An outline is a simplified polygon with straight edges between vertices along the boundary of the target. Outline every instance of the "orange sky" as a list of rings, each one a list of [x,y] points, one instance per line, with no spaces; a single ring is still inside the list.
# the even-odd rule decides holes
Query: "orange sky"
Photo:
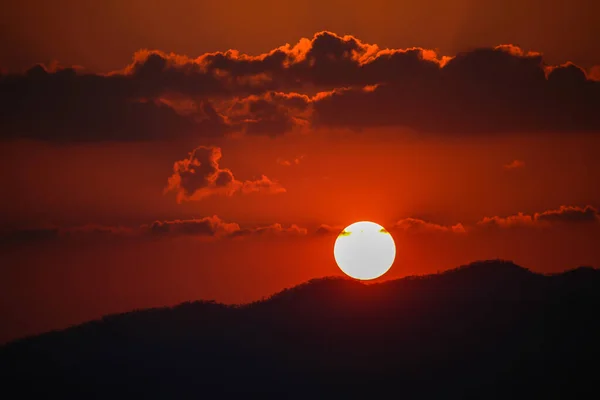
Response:
[[[0,319],[6,322],[0,341],[88,320],[105,314],[200,299],[245,303],[315,277],[340,274],[331,255],[336,231],[358,220],[372,220],[388,228],[399,247],[396,262],[384,279],[435,272],[480,259],[505,258],[539,272],[556,272],[584,264],[600,266],[600,250],[596,243],[600,228],[600,112],[600,52],[596,2],[582,0],[570,3],[441,1],[401,4],[397,2],[268,2],[108,1],[101,4],[64,0],[50,3],[29,1],[11,5],[0,19],[0,57],[0,170]]]
[[[2,37],[11,38],[0,43],[0,58],[11,68],[25,68],[33,63],[57,60],[68,65],[79,64],[96,71],[107,71],[121,67],[140,48],[160,49],[193,56],[206,52],[234,48],[254,54],[266,51],[287,42],[293,43],[300,37],[308,37],[317,31],[330,30],[340,34],[353,34],[368,42],[398,48],[417,46],[440,49],[441,54],[452,55],[473,46],[492,46],[501,43],[512,43],[544,53],[551,62],[558,63],[568,59],[586,66],[600,65],[600,44],[598,40],[598,3],[594,0],[563,0],[550,2],[539,0],[438,0],[413,2],[385,0],[357,1],[306,0],[301,2],[268,0],[245,1],[131,0],[124,2],[116,0],[89,3],[76,0],[57,0],[52,2],[25,0],[6,5],[0,18]]]

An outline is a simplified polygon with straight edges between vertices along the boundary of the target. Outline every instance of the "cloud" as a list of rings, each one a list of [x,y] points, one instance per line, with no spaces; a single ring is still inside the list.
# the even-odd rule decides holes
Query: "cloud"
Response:
[[[156,221],[149,225],[143,225],[141,229],[153,235],[177,235],[196,236],[217,237],[228,236],[240,230],[240,226],[236,223],[231,223],[225,222],[215,214],[214,216],[196,219],[161,221]]]
[[[190,135],[214,137],[236,132],[274,136],[300,127],[327,128],[345,128],[402,127],[421,132],[449,134],[480,134],[510,132],[600,132],[600,84],[597,67],[587,72],[570,62],[556,66],[546,65],[540,53],[526,52],[513,45],[474,49],[449,57],[440,57],[435,51],[422,48],[386,49],[351,36],[340,36],[330,32],[319,32],[310,39],[303,38],[293,45],[287,44],[255,57],[233,50],[203,54],[196,58],[145,49],[134,54],[133,61],[121,70],[106,74],[92,74],[78,68],[34,66],[24,74],[0,74],[0,130],[4,138],[24,137],[58,142],[91,141],[166,140]]]
[[[135,227],[109,226],[90,224],[82,226],[66,227],[45,227],[6,229],[0,232],[0,245],[11,245],[58,239],[72,239],[81,238],[96,239],[104,237],[138,238],[151,237],[171,237],[188,236],[215,239],[240,238],[254,236],[287,237],[298,237],[307,235],[307,229],[294,224],[287,226],[277,223],[248,227],[241,227],[237,222],[228,222],[216,215],[199,218],[167,220],[157,220],[151,223]]]
[[[460,223],[450,226],[441,225],[434,223],[415,218],[405,218],[396,222],[392,227],[393,230],[397,230],[410,233],[442,232],[459,233],[466,233],[465,227]]]
[[[345,228],[341,226],[331,226],[326,224],[322,224],[315,230],[315,235],[339,235],[342,231]]]
[[[600,222],[600,216],[597,209],[589,205],[584,207],[568,206],[563,205],[558,209],[545,211],[541,213],[536,213],[534,216],[534,220],[541,222],[556,223],[581,223]]]
[[[600,222],[600,216],[597,209],[589,205],[583,207],[562,205],[557,209],[539,212],[529,215],[522,213],[505,217],[494,216],[492,217],[485,217],[476,224],[485,227],[498,227],[502,228],[523,227],[546,227],[558,224],[589,223],[596,223]]]
[[[248,180],[244,181],[241,187],[241,192],[246,193],[261,192],[271,194],[285,193],[286,189],[281,186],[278,182],[273,181],[264,175],[261,175],[261,178],[256,180]]]
[[[127,238],[192,236],[214,239],[229,239],[249,237],[306,237],[309,229],[293,224],[286,226],[279,223],[273,223],[268,225],[242,226],[235,222],[228,222],[216,215],[199,218],[167,220],[160,220],[134,227],[97,225],[93,224],[71,227],[43,227],[8,229],[0,230],[0,245],[12,245],[38,241],[45,241],[63,238],[91,238],[114,237]],[[497,216],[485,217],[472,226],[459,223],[452,225],[443,225],[416,218],[404,218],[391,225],[389,231],[393,234],[400,232],[413,235],[428,233],[475,234],[481,229],[530,228],[555,228],[567,225],[585,225],[600,226],[600,215],[597,208],[588,205],[583,207],[562,205],[558,208],[529,214],[519,213],[504,217]],[[312,234],[316,236],[338,236],[344,227],[321,224]]]
[[[111,78],[95,75],[79,75],[75,69],[64,69],[49,71],[38,65],[19,76],[7,75],[0,78],[0,128],[3,137],[33,138],[58,142],[119,141],[152,140],[167,138],[172,135],[182,136],[193,134],[194,124],[191,118],[179,115],[172,108],[151,98],[134,95],[133,89],[118,78]]]
[[[280,165],[288,167],[294,165],[299,165],[302,160],[304,159],[305,155],[300,155],[288,160],[289,159],[285,159],[279,158],[275,161]]]
[[[494,216],[490,217],[485,217],[477,223],[479,226],[496,227],[505,228],[521,226],[529,226],[534,225],[534,217],[530,215],[526,215],[522,213],[518,213],[518,214],[505,217]]]
[[[285,192],[285,187],[263,175],[260,179],[243,181],[236,180],[231,170],[220,167],[219,163],[222,156],[221,148],[212,146],[199,146],[190,153],[188,158],[174,162],[173,175],[169,178],[165,193],[172,191],[176,193],[178,202],[194,200],[199,200],[212,195],[223,195],[230,196],[237,192],[247,193],[260,192],[275,194]]]
[[[525,162],[520,160],[519,160],[516,159],[511,162],[503,166],[504,169],[511,170],[523,168],[525,166]]]
[[[231,122],[238,127],[241,132],[250,135],[264,135],[274,137],[309,125],[308,119],[310,115],[308,108],[311,100],[308,96],[295,93],[289,93],[269,92],[263,95],[257,96],[256,95],[236,100],[229,108],[227,112]]]
[[[306,228],[302,228],[295,224],[292,224],[287,228],[282,225],[277,223],[271,225],[252,228],[241,229],[232,233],[231,237],[237,237],[254,235],[259,236],[304,236],[308,233]]]
[[[457,55],[443,64],[425,59],[416,62],[418,72],[411,75],[407,69],[397,69],[397,74],[404,77],[404,82],[395,80],[384,82],[372,90],[354,87],[335,90],[315,101],[313,120],[315,126],[338,128],[356,127],[360,128],[397,126],[421,132],[456,134],[482,134],[508,132],[535,132],[600,131],[600,118],[594,110],[600,105],[600,83],[588,79],[582,70],[571,64],[554,68],[546,73],[540,55],[515,52],[513,48],[499,47],[492,49],[479,49]]]

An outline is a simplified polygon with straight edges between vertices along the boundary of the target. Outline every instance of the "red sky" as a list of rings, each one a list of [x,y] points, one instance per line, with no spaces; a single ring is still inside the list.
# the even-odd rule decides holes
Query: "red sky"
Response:
[[[191,299],[248,302],[312,278],[341,274],[333,259],[333,242],[339,229],[358,220],[372,220],[386,227],[396,239],[399,256],[385,279],[444,270],[479,259],[505,258],[539,272],[556,272],[582,265],[599,266],[600,200],[600,52],[596,2],[582,0],[568,3],[441,1],[402,4],[395,2],[258,2],[108,1],[94,5],[65,0],[52,2],[22,1],[0,16],[0,106],[0,235],[0,318],[5,322],[0,341],[136,308],[171,305]]]

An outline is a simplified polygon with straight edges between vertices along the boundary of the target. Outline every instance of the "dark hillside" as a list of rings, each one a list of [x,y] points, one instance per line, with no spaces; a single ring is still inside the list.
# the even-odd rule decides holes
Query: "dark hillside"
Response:
[[[539,275],[505,261],[482,261],[440,274],[372,284],[337,278],[317,279],[281,292],[266,300],[242,306],[229,306],[208,302],[185,303],[173,308],[142,310],[108,317],[64,330],[17,341],[0,348],[0,362],[5,390],[14,385],[20,394],[51,393],[64,397],[103,398],[112,397],[195,398],[254,393],[270,394],[285,397],[347,397],[361,394],[374,397],[441,398],[594,398],[598,393],[600,342],[600,271],[586,267],[551,276]]]

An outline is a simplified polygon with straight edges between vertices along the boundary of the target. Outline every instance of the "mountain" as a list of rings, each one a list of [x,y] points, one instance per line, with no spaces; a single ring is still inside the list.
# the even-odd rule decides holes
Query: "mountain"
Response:
[[[54,394],[64,398],[222,398],[242,395],[291,398],[353,397],[458,398],[587,398],[598,391],[600,343],[600,271],[586,266],[557,275],[540,275],[506,261],[496,260],[473,263],[444,273],[369,284],[342,278],[315,279],[252,304],[231,306],[210,302],[188,302],[172,308],[151,309],[110,316],[64,330],[15,341],[0,348],[0,367],[4,391],[12,387],[22,397],[39,394]]]

